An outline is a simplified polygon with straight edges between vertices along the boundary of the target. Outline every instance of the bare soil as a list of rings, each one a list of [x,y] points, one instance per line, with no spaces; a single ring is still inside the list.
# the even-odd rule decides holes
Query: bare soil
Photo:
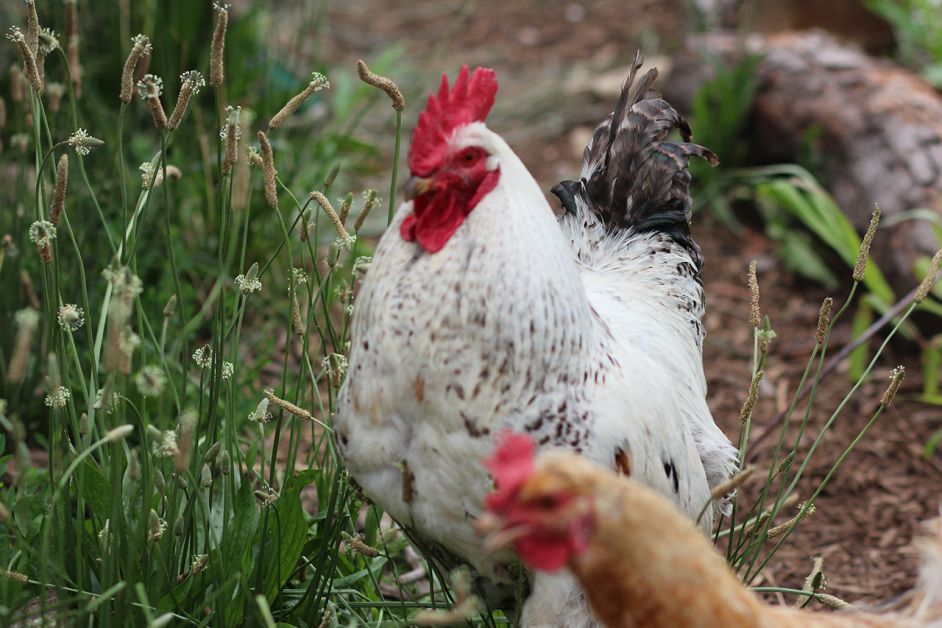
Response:
[[[875,369],[872,378],[858,390],[827,435],[811,461],[806,479],[798,489],[799,497],[807,497],[874,412],[888,381],[889,370],[898,363],[907,366],[907,376],[900,395],[871,429],[818,498],[816,514],[803,522],[763,573],[765,584],[800,588],[812,566],[812,556],[823,556],[829,592],[850,601],[886,602],[912,587],[919,561],[911,544],[921,522],[938,515],[942,497],[942,455],[927,461],[922,458],[923,444],[942,424],[940,408],[913,400],[921,388],[918,354],[899,342]],[[739,413],[749,384],[752,354],[752,331],[748,323],[748,296],[743,284],[749,259],[758,259],[762,309],[770,318],[778,336],[773,345],[754,418],[754,436],[790,402],[813,346],[819,306],[826,293],[783,272],[771,241],[752,231],[740,239],[707,220],[695,230],[707,261],[704,275],[707,298],[705,369],[708,378],[710,406],[719,425],[734,439],[739,429]],[[819,388],[803,443],[805,449],[853,385],[845,367],[825,378]],[[766,474],[778,432],[755,449],[759,475]],[[851,337],[847,319],[834,330],[832,353]],[[837,309],[844,296],[834,295]]]
[[[627,65],[639,46],[649,56],[670,54],[684,34],[684,12],[681,1],[638,0],[567,2],[540,0],[463,2],[459,0],[398,2],[359,0],[331,8],[329,32],[333,38],[334,67],[351,67],[357,57],[370,58],[394,44],[404,46],[403,62],[393,73],[414,97],[435,88],[442,71],[453,75],[462,63],[495,67],[502,86],[490,125],[507,138],[545,187],[577,175],[585,125],[601,119],[614,104],[568,88],[572,78]],[[912,400],[921,388],[919,354],[903,341],[893,346],[873,377],[850,402],[810,464],[810,474],[798,492],[805,497],[872,414],[883,391],[890,368],[899,362],[909,368],[901,395],[861,443],[817,501],[817,513],[802,524],[762,575],[765,584],[800,588],[815,556],[823,556],[829,592],[850,601],[889,601],[913,585],[917,563],[912,541],[920,521],[938,515],[942,498],[942,453],[927,461],[920,456],[926,439],[942,426],[941,409]],[[819,305],[827,293],[786,273],[775,255],[775,245],[754,229],[737,238],[708,215],[696,218],[695,234],[704,251],[708,333],[704,358],[714,416],[733,439],[739,430],[739,412],[749,384],[752,347],[745,282],[746,267],[750,259],[758,259],[763,308],[777,332],[755,416],[756,433],[786,405],[800,377],[813,344]],[[852,385],[845,369],[829,376],[820,386],[808,433],[814,435]],[[847,321],[835,331],[832,352],[851,337]],[[410,130],[422,102],[412,97],[404,125]],[[771,438],[758,449],[760,472],[774,442]]]

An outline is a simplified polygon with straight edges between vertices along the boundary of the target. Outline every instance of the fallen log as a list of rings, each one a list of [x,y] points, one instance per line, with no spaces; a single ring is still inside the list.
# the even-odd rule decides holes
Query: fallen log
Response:
[[[710,33],[691,42],[686,52],[675,59],[670,78],[661,83],[667,98],[681,106],[690,103],[699,86],[713,74],[717,58],[730,67],[748,55],[762,55],[756,69],[757,87],[750,116],[745,125],[751,163],[795,162],[807,149],[810,136],[816,160],[814,173],[861,232],[866,229],[874,203],[879,204],[887,223],[908,209],[929,208],[942,223],[942,96],[915,74],[889,61],[868,56],[856,48],[820,31],[744,36]],[[934,231],[924,218],[904,221],[882,230],[873,246],[874,258],[901,295],[914,281],[914,264],[919,257],[932,255],[940,246]]]

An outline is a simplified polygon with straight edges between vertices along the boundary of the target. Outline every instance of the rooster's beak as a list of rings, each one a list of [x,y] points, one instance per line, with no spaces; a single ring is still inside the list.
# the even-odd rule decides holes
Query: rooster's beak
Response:
[[[411,201],[432,189],[432,183],[431,179],[418,177],[414,176],[410,176],[405,183],[404,190],[406,200]]]

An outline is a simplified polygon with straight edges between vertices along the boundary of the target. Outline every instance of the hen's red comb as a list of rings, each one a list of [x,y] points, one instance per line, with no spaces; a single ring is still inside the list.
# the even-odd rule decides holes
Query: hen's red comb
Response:
[[[489,510],[496,512],[501,512],[513,501],[518,490],[534,470],[534,456],[535,444],[531,438],[525,435],[506,431],[501,434],[493,456],[484,461],[485,467],[492,473],[497,488],[486,497],[486,505]]]
[[[460,126],[473,122],[484,121],[492,107],[498,87],[495,72],[491,69],[478,67],[469,75],[468,66],[464,65],[460,71],[453,87],[449,88],[447,75],[443,74],[438,94],[429,96],[425,110],[420,114],[417,125],[413,133],[408,159],[408,164],[412,173],[418,176],[426,176],[439,165],[445,144],[454,130]]]

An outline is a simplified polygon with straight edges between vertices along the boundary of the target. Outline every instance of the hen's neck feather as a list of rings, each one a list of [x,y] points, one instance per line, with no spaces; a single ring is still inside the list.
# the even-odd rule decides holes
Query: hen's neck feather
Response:
[[[687,517],[661,495],[637,481],[612,474],[580,459],[565,455],[557,464],[565,464],[569,475],[580,474],[579,484],[592,498],[595,527],[589,549],[570,560],[570,568],[586,593],[593,611],[603,624],[612,628],[695,626],[710,628],[730,626],[766,627],[770,628],[904,626],[887,617],[843,613],[824,615],[788,608],[767,606],[743,586],[723,558]]]
[[[593,495],[596,528],[589,549],[572,560],[571,568],[586,592],[595,614],[608,626],[646,626],[653,627],[706,625],[721,626],[757,626],[759,602],[743,588],[722,559],[708,543],[700,531],[669,502],[640,483],[599,475]],[[711,618],[711,622],[704,624],[704,618]]]

